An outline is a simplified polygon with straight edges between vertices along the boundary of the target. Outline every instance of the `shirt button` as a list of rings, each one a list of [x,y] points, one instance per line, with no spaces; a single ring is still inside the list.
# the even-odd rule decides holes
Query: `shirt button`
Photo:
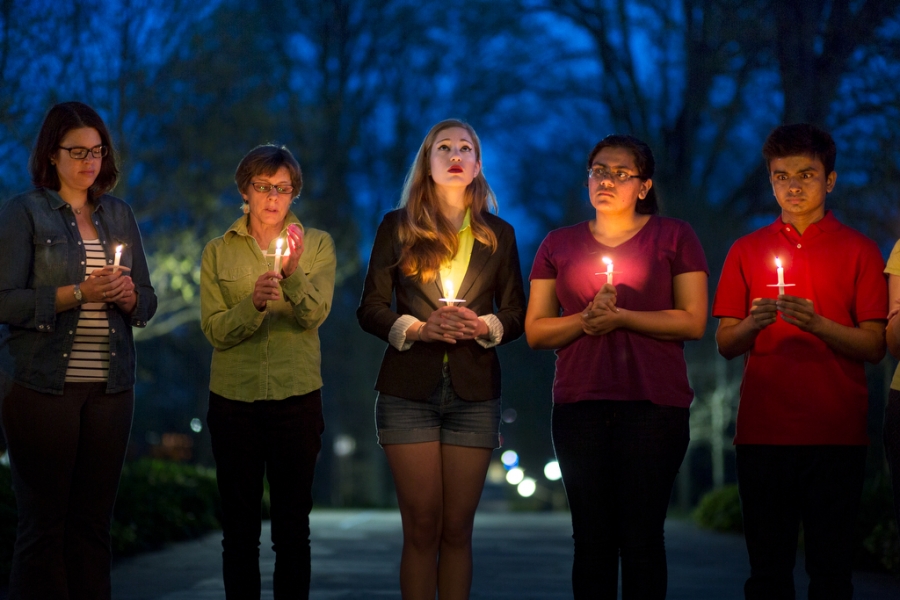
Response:
[[[797,248],[802,248],[802,245],[801,244],[797,244]]]
[[[76,224],[77,223],[73,222],[70,224],[74,227]]]
[[[74,332],[70,330],[68,333],[70,334],[68,335],[72,335],[73,333]]]
[[[83,243],[80,241],[78,241],[77,244],[80,245]]]
[[[50,238],[49,240],[48,238],[46,241],[47,244],[50,244],[51,242]]]
[[[116,334],[116,330],[115,329],[111,329],[110,332],[114,334],[115,332]]]
[[[786,227],[786,231],[791,231],[790,227]]]
[[[66,353],[64,353],[63,356],[65,358],[69,355]]]
[[[116,353],[115,352],[111,352],[110,355],[112,356],[116,356]]]
[[[83,265],[86,263],[83,261],[81,261],[81,264]]]

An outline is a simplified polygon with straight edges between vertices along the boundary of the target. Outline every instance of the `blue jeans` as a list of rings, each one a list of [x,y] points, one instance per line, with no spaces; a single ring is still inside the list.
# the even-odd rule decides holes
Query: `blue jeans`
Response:
[[[855,533],[855,525],[865,474],[866,446],[823,446],[737,445],[736,450],[737,473],[751,573],[744,587],[745,599],[750,600],[793,600],[795,596],[793,577],[800,522],[803,522],[807,572],[810,578],[808,600],[838,599],[849,600],[854,596],[851,580]]]
[[[575,599],[613,600],[617,597],[619,558],[622,562],[622,599],[664,599],[667,587],[667,571],[664,538],[664,523],[674,481],[689,444],[689,409],[655,405],[648,401],[598,401],[554,404],[552,416],[553,443],[560,466],[572,516],[574,547],[572,582]]]
[[[223,574],[226,596],[230,600],[260,599],[259,549],[261,529],[260,515],[264,476],[268,479],[270,490],[272,541],[276,556],[273,589],[275,600],[308,598],[310,581],[309,515],[313,502],[311,491],[316,460],[321,447],[321,435],[324,430],[320,389],[308,394],[277,400],[246,402],[230,400],[211,392],[207,417],[217,469],[217,483],[223,506]]]

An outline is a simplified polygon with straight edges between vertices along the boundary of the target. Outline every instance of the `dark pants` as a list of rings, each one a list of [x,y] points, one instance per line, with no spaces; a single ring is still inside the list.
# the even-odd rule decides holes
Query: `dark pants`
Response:
[[[803,524],[807,572],[810,578],[808,597],[812,600],[853,598],[853,587],[851,581],[855,523],[865,474],[866,446],[809,446],[737,445],[736,450],[737,473],[751,573],[744,587],[745,599],[750,600],[793,600],[795,596],[793,577],[800,522]]]
[[[896,520],[899,529],[900,527],[900,391],[891,388],[884,416],[883,438],[886,455],[892,479],[893,494]]]
[[[223,506],[223,573],[226,595],[229,600],[260,599],[259,549],[261,529],[260,515],[264,475],[269,481],[272,539],[276,559],[273,586],[275,599],[308,598],[310,581],[309,515],[313,503],[311,491],[316,460],[321,447],[321,435],[324,430],[320,389],[308,394],[280,400],[247,402],[233,401],[210,392],[208,419],[213,452],[217,466],[217,482]]]
[[[622,597],[626,600],[665,599],[667,584],[667,571],[664,538],[664,523],[674,481],[689,444],[689,409],[659,406],[647,401],[583,401],[570,404],[554,404],[552,418],[553,443],[562,473],[572,517],[574,545],[573,590],[575,599],[616,600],[620,556],[622,564]]]
[[[106,395],[104,383],[66,383],[63,396],[37,392],[15,384],[3,404],[3,427],[8,443],[13,485],[18,509],[18,526],[9,589],[9,599],[79,599],[102,600],[111,598],[110,571],[111,565],[110,526],[117,489],[129,438],[134,406],[133,390]]]

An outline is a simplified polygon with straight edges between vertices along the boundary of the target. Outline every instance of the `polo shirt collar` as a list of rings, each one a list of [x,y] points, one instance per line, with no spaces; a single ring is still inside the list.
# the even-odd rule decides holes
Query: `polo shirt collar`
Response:
[[[837,230],[841,227],[841,223],[836,218],[831,210],[826,210],[824,217],[818,221],[811,224],[807,229],[813,229],[825,232],[832,232]],[[793,228],[792,224],[783,222],[780,215],[767,228],[768,233],[773,234],[779,233],[789,227]]]

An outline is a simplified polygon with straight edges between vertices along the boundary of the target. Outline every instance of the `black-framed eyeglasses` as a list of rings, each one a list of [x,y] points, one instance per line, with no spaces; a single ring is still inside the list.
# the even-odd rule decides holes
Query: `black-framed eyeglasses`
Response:
[[[67,151],[72,159],[80,160],[86,158],[89,153],[95,158],[100,158],[105,157],[108,153],[108,147],[104,145],[98,145],[91,148],[82,147],[78,146],[70,148],[59,146],[59,148]]]
[[[606,178],[612,179],[612,181],[625,182],[632,178],[641,178],[641,175],[633,175],[624,171],[612,171],[604,167],[599,166],[595,166],[587,169],[588,177],[595,180],[600,181]]]
[[[291,194],[293,191],[293,186],[282,186],[257,182],[251,182],[251,186],[257,191],[261,193],[269,193],[274,188],[278,194]]]

